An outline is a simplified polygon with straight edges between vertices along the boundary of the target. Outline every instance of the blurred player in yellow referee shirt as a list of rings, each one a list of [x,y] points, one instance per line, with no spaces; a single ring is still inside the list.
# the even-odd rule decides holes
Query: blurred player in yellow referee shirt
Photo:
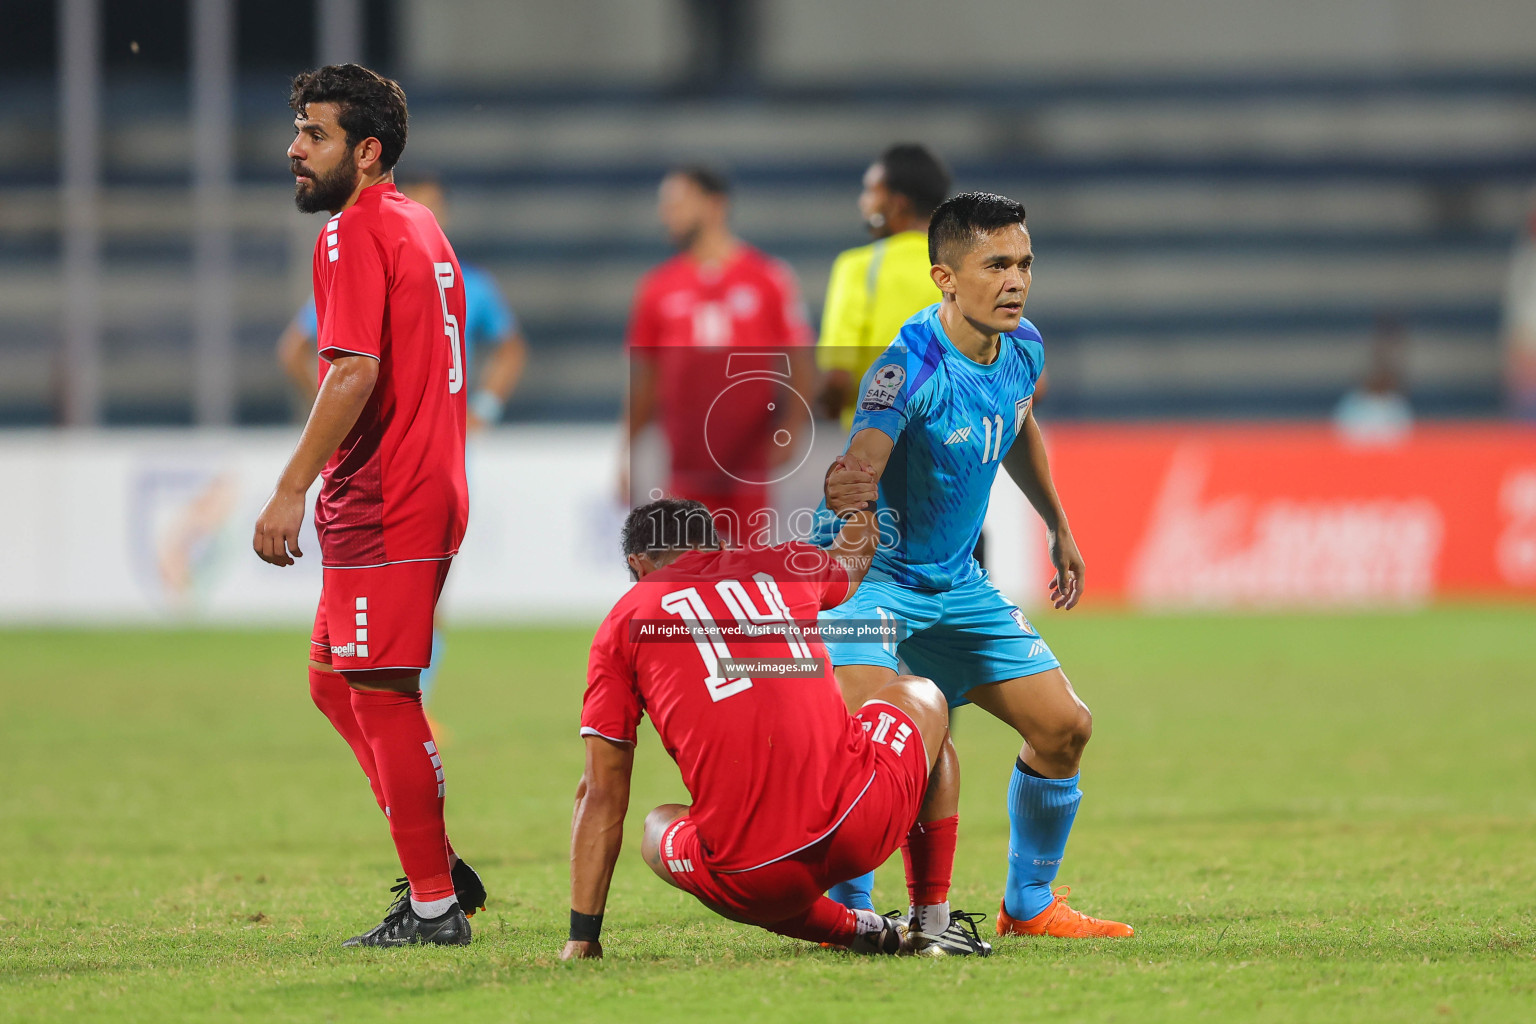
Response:
[[[942,297],[931,278],[926,236],[931,214],[949,194],[950,174],[938,157],[922,144],[904,143],[889,146],[865,172],[858,207],[875,242],[840,253],[834,263],[827,291],[817,355],[825,375],[820,404],[828,417],[841,417],[844,430],[851,428],[854,409],[852,394],[872,361],[894,338],[906,320]]]

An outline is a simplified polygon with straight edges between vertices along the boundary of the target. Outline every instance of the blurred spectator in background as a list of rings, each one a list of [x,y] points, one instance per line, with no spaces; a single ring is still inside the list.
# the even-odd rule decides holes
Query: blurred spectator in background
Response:
[[[857,207],[875,242],[842,252],[834,262],[828,286],[818,350],[818,362],[825,375],[818,405],[827,418],[841,418],[844,431],[851,427],[854,410],[851,396],[874,358],[892,341],[903,324],[915,313],[940,300],[941,294],[931,278],[927,244],[928,223],[932,212],[948,196],[951,180],[948,170],[932,151],[918,143],[890,145],[866,171]]]
[[[1534,203],[1526,225],[1515,246],[1505,293],[1503,330],[1506,355],[1506,387],[1512,413],[1523,418],[1536,420],[1536,205]]]
[[[760,0],[685,0],[689,37],[688,54],[681,86],[683,93],[707,93],[749,87],[757,81]]]
[[[466,296],[466,321],[463,339],[471,380],[478,370],[478,381],[468,400],[468,429],[477,431],[500,420],[505,404],[517,386],[527,360],[527,344],[516,318],[492,276],[482,269],[460,261]],[[293,383],[306,411],[313,402],[317,388],[316,313],[312,297],[278,338],[278,359]],[[442,225],[447,225],[445,192],[436,177],[400,175],[400,191],[428,208]]]
[[[1403,392],[1401,364],[1407,335],[1401,322],[1394,317],[1381,317],[1378,322],[1370,351],[1370,365],[1364,384],[1346,394],[1334,409],[1334,424],[1347,440],[1366,443],[1390,442],[1403,438],[1412,428],[1413,414],[1409,401]]]
[[[793,468],[809,447],[812,426],[809,402],[815,394],[816,372],[805,313],[791,269],[735,237],[729,225],[729,183],[720,171],[695,164],[668,172],[660,187],[658,212],[669,238],[681,252],[646,274],[637,287],[627,341],[631,373],[624,420],[629,451],[647,424],[658,419],[669,448],[669,494],[700,501],[716,515],[717,525],[730,542],[741,543],[754,531],[754,514],[770,506],[768,484]],[[635,504],[626,462],[619,486],[628,504]]]

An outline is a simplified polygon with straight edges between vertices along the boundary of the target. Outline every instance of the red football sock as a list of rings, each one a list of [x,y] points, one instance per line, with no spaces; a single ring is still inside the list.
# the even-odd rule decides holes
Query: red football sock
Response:
[[[838,945],[848,945],[857,936],[857,919],[853,911],[823,895],[810,908],[798,915],[772,924],[764,925],[767,930],[790,937],[816,942],[826,942]]]
[[[951,880],[958,828],[958,814],[940,820],[915,823],[902,846],[910,901],[913,907],[938,905],[947,901]]]
[[[378,778],[373,751],[358,724],[352,705],[352,689],[339,673],[319,670],[311,666],[309,670],[310,692],[313,701],[351,748],[369,783],[381,812],[385,807],[385,797]]]
[[[352,690],[351,700],[355,717],[373,752],[385,798],[391,833],[402,867],[410,883],[412,898],[422,903],[447,898],[454,894],[444,822],[444,787],[441,763],[417,693]]]

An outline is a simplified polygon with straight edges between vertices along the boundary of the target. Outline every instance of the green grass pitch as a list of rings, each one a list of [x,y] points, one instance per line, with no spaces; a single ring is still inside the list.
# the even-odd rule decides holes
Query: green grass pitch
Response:
[[[653,804],[686,798],[673,766],[650,733],[641,743],[628,839],[608,909],[604,963],[559,964],[568,906],[565,863],[570,804],[582,757],[575,726],[590,628],[451,631],[434,713],[444,723],[450,833],[493,891],[469,949],[341,950],[339,940],[377,922],[398,867],[360,771],[306,696],[304,631],[16,631],[0,633],[0,1020],[711,1020],[1536,1021],[1536,616],[1530,609],[1461,607],[1398,615],[1251,617],[1048,615],[1040,623],[1097,719],[1083,774],[1085,798],[1061,876],[1080,908],[1135,923],[1138,937],[1119,941],[1004,940],[991,960],[856,960],[720,920],[650,876],[636,853],[639,819]],[[972,708],[956,719],[965,792],[953,903],[994,914],[1006,857],[1005,791],[1016,739]],[[898,857],[879,874],[877,903],[903,902]]]

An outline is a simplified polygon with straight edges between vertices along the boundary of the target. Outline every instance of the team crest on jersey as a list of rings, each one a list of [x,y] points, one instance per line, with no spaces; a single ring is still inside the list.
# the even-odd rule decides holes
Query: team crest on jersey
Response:
[[[1015,408],[1015,434],[1016,438],[1022,432],[1022,428],[1027,417],[1032,401],[1033,395],[1016,401]]]
[[[880,367],[873,376],[859,407],[865,411],[878,411],[891,408],[905,379],[905,370],[900,364],[891,363]]]

